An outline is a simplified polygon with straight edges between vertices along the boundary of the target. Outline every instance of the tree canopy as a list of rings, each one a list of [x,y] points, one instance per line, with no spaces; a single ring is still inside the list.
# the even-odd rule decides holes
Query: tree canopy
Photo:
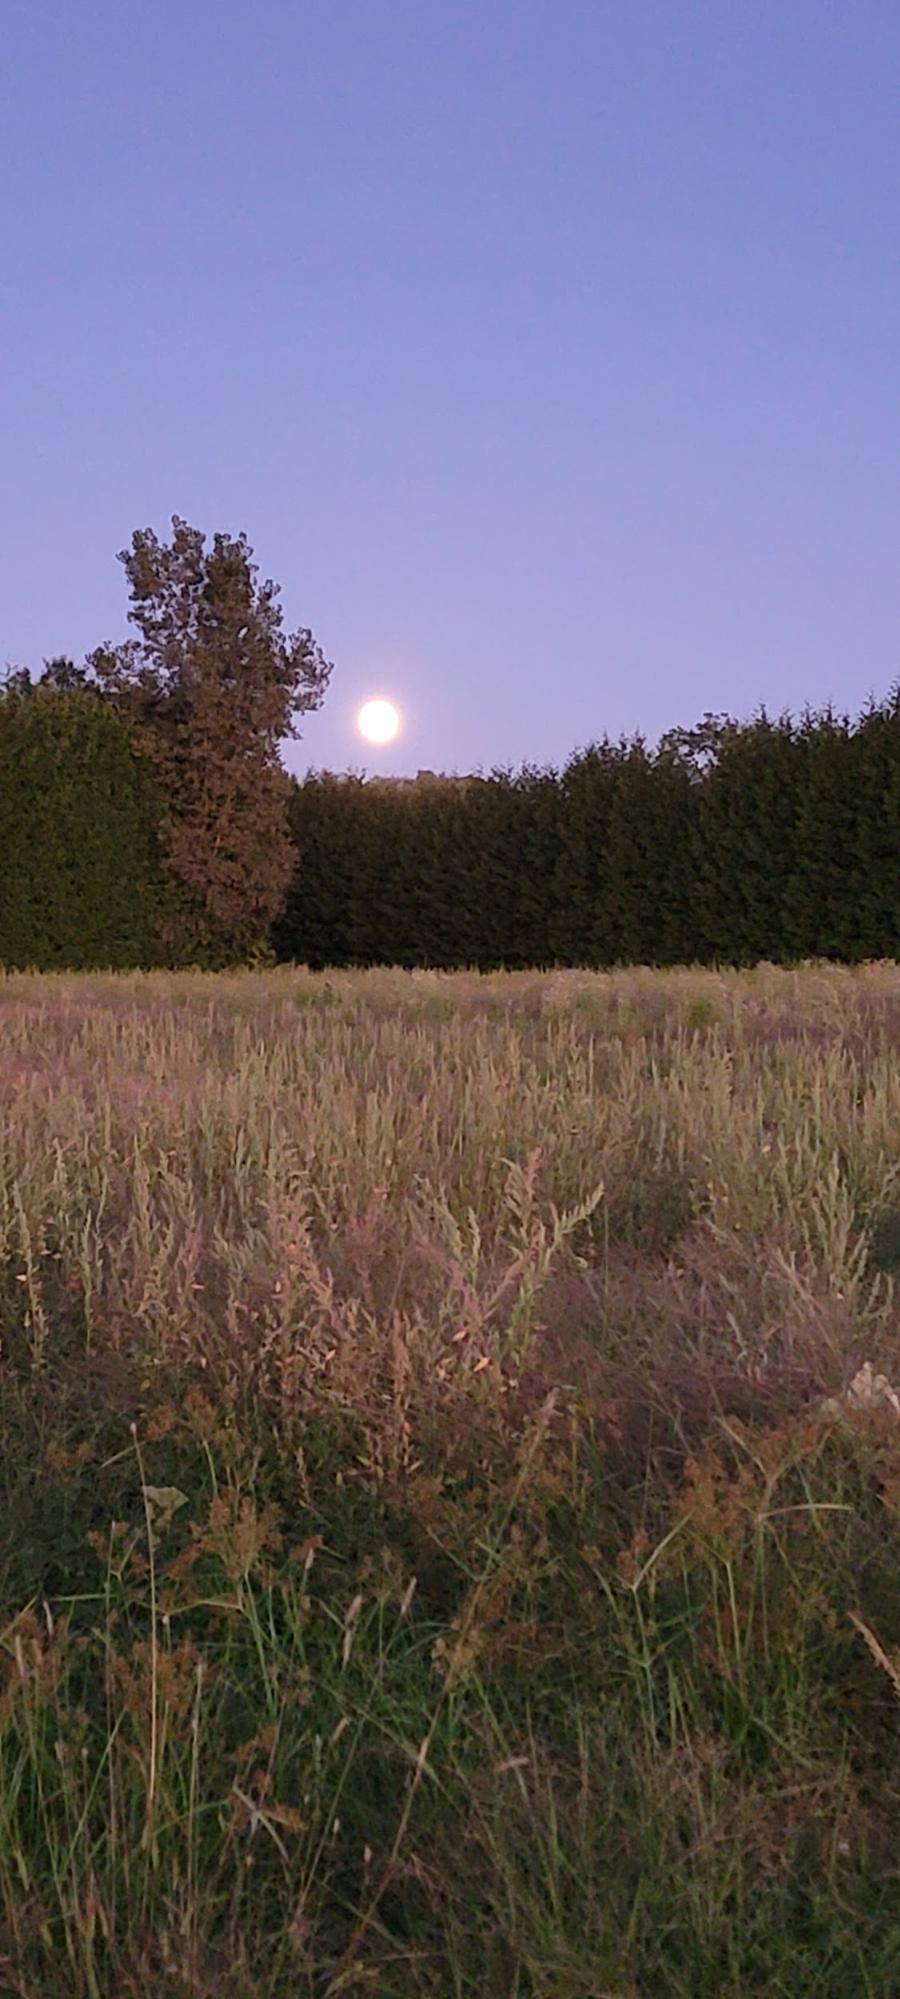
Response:
[[[138,530],[121,556],[129,587],[129,618],[138,636],[117,647],[101,646],[88,657],[89,674],[127,720],[137,747],[151,762],[165,802],[159,837],[174,891],[166,910],[165,947],[213,964],[243,957],[263,943],[284,902],[295,863],[286,810],[290,786],[278,754],[281,742],[298,734],[298,718],[321,705],[332,669],[309,629],[285,633],[277,585],[260,579],[246,537],[216,533],[209,546],[203,533],[174,515],[170,541],[162,542],[151,529]]]

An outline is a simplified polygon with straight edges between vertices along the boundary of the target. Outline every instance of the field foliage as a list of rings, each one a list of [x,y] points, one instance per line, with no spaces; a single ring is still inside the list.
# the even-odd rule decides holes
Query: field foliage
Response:
[[[0,980],[0,1990],[27,1999],[335,1999],[342,1993],[512,1999],[842,1999],[900,1991],[900,1306],[900,976],[895,965],[809,966],[788,970],[464,975],[394,972],[7,976]]]

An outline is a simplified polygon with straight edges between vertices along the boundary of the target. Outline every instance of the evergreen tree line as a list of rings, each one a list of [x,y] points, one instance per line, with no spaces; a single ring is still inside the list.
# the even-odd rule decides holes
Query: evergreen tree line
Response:
[[[788,962],[809,956],[851,962],[900,956],[900,689],[852,722],[829,711],[800,721],[709,717],[695,730],[671,732],[652,752],[643,740],[600,742],[574,754],[561,771],[527,767],[459,780],[440,778],[405,786],[322,773],[294,781],[275,795],[281,822],[254,815],[252,900],[239,898],[231,935],[202,926],[172,865],[164,834],[172,803],[132,712],[64,660],[53,663],[41,681],[13,675],[0,698],[0,965],[50,968],[232,962],[269,953],[317,968],[375,964],[492,969],[568,965]],[[260,824],[281,834],[281,845],[260,854]]]
[[[607,739],[573,755],[561,771],[534,768],[404,786],[315,773],[294,784],[289,810],[298,863],[285,906],[271,933],[278,958],[317,967],[380,964],[479,969],[642,964],[790,962],[810,956],[852,962],[900,956],[900,694],[898,687],[883,704],[872,702],[856,722],[828,711],[774,721],[761,714],[746,724],[711,715],[696,729],[670,732],[654,751],[640,738],[612,743]]]
[[[276,585],[260,581],[246,537],[204,536],[175,515],[169,543],[141,529],[123,554],[135,638],[97,648],[79,667],[65,657],[48,662],[38,679],[19,669],[0,686],[0,966],[33,968],[237,963],[268,956],[318,967],[378,964],[445,967],[784,962],[811,956],[850,961],[900,956],[900,685],[854,721],[829,711],[792,719],[706,717],[696,729],[672,731],[652,750],[643,739],[595,742],[557,769],[494,769],[490,775],[399,784],[319,773],[289,781],[279,754],[303,713],[320,706],[332,670],[309,630],[284,633]]]

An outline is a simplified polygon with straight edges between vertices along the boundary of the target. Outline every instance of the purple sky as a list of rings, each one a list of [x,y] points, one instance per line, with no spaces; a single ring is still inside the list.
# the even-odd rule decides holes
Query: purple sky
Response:
[[[280,580],[288,623],[310,623],[336,665],[325,707],[287,754],[291,767],[399,771],[553,762],[605,731],[658,733],[704,712],[834,702],[853,711],[900,673],[900,4],[891,0],[258,0],[4,0],[0,83],[0,661],[28,664],[124,635],[125,581],[114,555],[138,525],[164,531],[174,510],[202,528],[246,529],[263,571]],[[362,746],[352,727],[356,705],[372,693],[392,696],[408,716],[404,736],[388,751]]]

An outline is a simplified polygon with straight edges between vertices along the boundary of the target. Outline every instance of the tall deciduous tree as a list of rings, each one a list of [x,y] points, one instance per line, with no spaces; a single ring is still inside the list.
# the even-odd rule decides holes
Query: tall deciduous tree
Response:
[[[215,964],[244,957],[261,944],[282,907],[296,862],[286,811],[290,786],[279,756],[279,744],[298,733],[297,717],[320,706],[332,670],[308,629],[285,634],[277,585],[260,581],[246,537],[216,534],[208,548],[204,534],[174,515],[170,542],[161,542],[152,530],[137,530],[122,555],[131,601],[129,617],[139,636],[117,648],[100,648],[88,661],[100,685],[128,717],[135,738],[152,762],[167,805],[160,838],[175,892],[163,946],[171,952]]]

